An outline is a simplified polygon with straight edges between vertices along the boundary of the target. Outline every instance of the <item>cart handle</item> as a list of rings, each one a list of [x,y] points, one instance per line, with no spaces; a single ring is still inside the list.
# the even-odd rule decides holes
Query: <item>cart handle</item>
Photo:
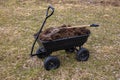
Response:
[[[36,55],[37,54],[33,54],[34,47],[36,43],[37,39],[38,41],[39,36],[42,31],[43,28],[45,24],[47,19],[54,13],[54,8],[50,5],[47,10],[46,13],[46,17],[44,21],[41,26],[41,27],[38,32],[37,36],[32,46],[30,55],[31,57]],[[50,9],[52,12],[49,14]]]

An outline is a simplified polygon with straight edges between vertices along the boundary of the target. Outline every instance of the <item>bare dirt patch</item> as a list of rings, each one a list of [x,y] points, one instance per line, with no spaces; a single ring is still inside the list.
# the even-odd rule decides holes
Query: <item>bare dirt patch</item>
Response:
[[[112,6],[119,7],[120,5],[120,0],[114,0],[108,1],[110,0],[104,1],[106,0],[103,0],[99,1],[95,1],[90,3],[97,4],[105,6]]]
[[[119,7],[120,5],[120,0],[64,0],[66,1],[62,0],[45,0],[45,2],[55,4],[74,4],[74,5],[86,3],[84,4],[92,4],[97,5],[108,6],[112,6]]]

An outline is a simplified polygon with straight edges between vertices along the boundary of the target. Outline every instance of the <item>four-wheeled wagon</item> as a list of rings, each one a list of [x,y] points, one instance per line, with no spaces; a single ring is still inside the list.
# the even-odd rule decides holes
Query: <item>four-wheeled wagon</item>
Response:
[[[51,56],[52,52],[60,50],[65,50],[67,52],[72,52],[70,53],[75,52],[76,54],[76,59],[79,61],[87,61],[89,57],[89,51],[81,46],[83,46],[83,45],[87,40],[90,34],[90,33],[84,35],[71,37],[67,38],[58,39],[50,41],[43,41],[39,39],[39,36],[42,31],[44,25],[48,17],[49,17],[53,14],[54,10],[55,9],[51,6],[49,6],[46,13],[46,17],[38,33],[34,35],[35,40],[32,47],[31,52],[31,56],[37,56],[39,58],[45,58],[44,65],[45,69],[48,70],[55,69],[59,67],[60,65],[60,60],[56,57],[58,56]],[[33,54],[33,52],[34,46],[37,41],[39,45],[40,45],[35,54]],[[96,24],[92,24],[92,25],[89,26],[91,27],[95,27],[100,26]],[[50,9],[52,11],[49,15],[48,13]]]

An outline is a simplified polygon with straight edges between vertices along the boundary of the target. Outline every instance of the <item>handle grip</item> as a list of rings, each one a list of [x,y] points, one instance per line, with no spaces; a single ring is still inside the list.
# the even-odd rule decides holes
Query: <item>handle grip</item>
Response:
[[[50,5],[47,10],[46,13],[46,18],[50,17],[54,12],[54,8]],[[49,14],[49,10],[53,11]]]
[[[91,24],[90,27],[99,27],[99,25],[97,24]]]

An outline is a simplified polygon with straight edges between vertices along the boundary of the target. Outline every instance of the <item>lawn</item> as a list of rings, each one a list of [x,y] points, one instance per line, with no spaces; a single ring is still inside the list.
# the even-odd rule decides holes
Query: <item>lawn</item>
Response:
[[[60,0],[55,0],[57,1],[51,0],[0,0],[0,76],[1,80],[119,80],[120,78],[120,4],[119,6],[120,2],[119,0],[106,0],[102,1],[94,0],[64,0],[66,1]],[[45,29],[49,27],[59,26],[65,24],[74,26],[78,25],[82,25],[96,23],[100,25],[100,27],[96,28],[88,28],[91,30],[91,34],[87,41],[84,45],[83,47],[87,48],[90,52],[90,57],[88,61],[84,62],[78,62],[75,58],[75,53],[70,54],[66,54],[64,50],[53,52],[53,55],[57,55],[57,56],[60,60],[61,64],[60,68],[56,69],[57,70],[46,71],[43,66],[43,60],[39,59],[36,57],[31,58],[29,54],[30,54],[31,47],[34,40],[33,35],[35,33],[38,31],[45,17],[46,10],[49,4],[51,4],[54,6],[55,10],[54,15],[53,15],[48,19],[46,24],[43,29]],[[36,43],[35,51],[39,47]]]

